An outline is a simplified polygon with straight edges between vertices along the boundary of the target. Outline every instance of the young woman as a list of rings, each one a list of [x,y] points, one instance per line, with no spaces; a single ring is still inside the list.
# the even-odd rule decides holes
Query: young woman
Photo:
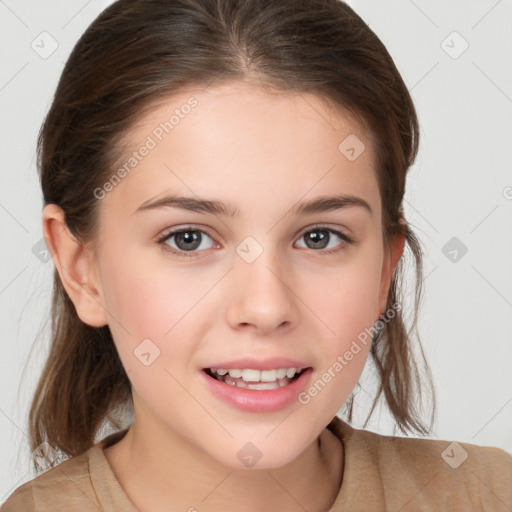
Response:
[[[39,164],[44,201],[43,232],[56,268],[52,309],[52,347],[30,410],[31,448],[55,467],[17,488],[1,511],[258,511],[509,510],[512,506],[512,457],[501,449],[426,439],[385,436],[354,428],[336,415],[346,405],[351,419],[353,391],[370,355],[377,368],[381,394],[402,432],[430,433],[415,406],[415,385],[421,385],[402,311],[401,271],[405,245],[412,251],[417,267],[416,308],[421,284],[421,248],[402,211],[407,174],[418,149],[418,122],[410,96],[386,48],[351,8],[338,0],[119,0],[104,11],[80,38],[66,65],[39,139]],[[95,443],[98,433],[109,418],[120,430]],[[133,422],[124,429],[116,422],[116,411],[133,413]]]

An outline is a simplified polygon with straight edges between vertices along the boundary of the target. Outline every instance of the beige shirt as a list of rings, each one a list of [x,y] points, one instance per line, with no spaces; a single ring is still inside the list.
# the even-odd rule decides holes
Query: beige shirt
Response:
[[[467,443],[452,443],[446,441],[388,436],[353,428],[336,416],[327,427],[342,441],[344,448],[344,466],[342,484],[337,497],[329,512],[372,512],[463,511],[512,512],[512,456],[499,448],[482,447]],[[65,461],[17,488],[0,508],[0,512],[99,512],[138,512],[119,483],[102,450],[123,438],[126,429],[109,436],[82,454]]]

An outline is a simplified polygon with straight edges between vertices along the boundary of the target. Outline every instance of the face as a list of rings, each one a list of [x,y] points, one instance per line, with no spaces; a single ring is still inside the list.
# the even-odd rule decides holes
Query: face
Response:
[[[244,468],[246,455],[262,454],[258,467],[279,467],[297,458],[316,438],[346,401],[362,373],[370,346],[357,338],[378,319],[389,284],[381,227],[381,204],[375,171],[375,157],[369,135],[345,113],[331,108],[315,95],[270,92],[249,85],[233,84],[214,89],[185,91],[154,108],[128,135],[127,167],[99,191],[100,232],[97,259],[97,273],[102,302],[120,357],[132,384],[136,423],[148,432],[163,432],[225,465]],[[322,197],[357,197],[334,208],[303,208]],[[224,370],[261,370],[238,373]]]

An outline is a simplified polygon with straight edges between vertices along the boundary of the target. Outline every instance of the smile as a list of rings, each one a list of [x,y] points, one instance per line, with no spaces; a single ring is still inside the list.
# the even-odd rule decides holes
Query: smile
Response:
[[[204,368],[200,373],[200,377],[212,395],[223,403],[242,411],[262,413],[275,412],[286,408],[298,403],[298,396],[306,387],[312,375],[313,368],[282,367],[273,369],[260,370],[249,368]]]

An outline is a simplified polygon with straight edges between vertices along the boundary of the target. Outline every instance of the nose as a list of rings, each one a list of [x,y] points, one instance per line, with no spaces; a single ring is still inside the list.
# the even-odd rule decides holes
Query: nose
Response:
[[[299,316],[297,292],[294,288],[293,278],[291,272],[284,272],[284,265],[277,264],[277,258],[266,249],[253,263],[248,263],[241,258],[236,257],[230,285],[232,291],[227,311],[227,322],[234,329],[254,329],[258,334],[263,335],[267,334],[278,328],[282,329],[294,327],[298,323]]]

